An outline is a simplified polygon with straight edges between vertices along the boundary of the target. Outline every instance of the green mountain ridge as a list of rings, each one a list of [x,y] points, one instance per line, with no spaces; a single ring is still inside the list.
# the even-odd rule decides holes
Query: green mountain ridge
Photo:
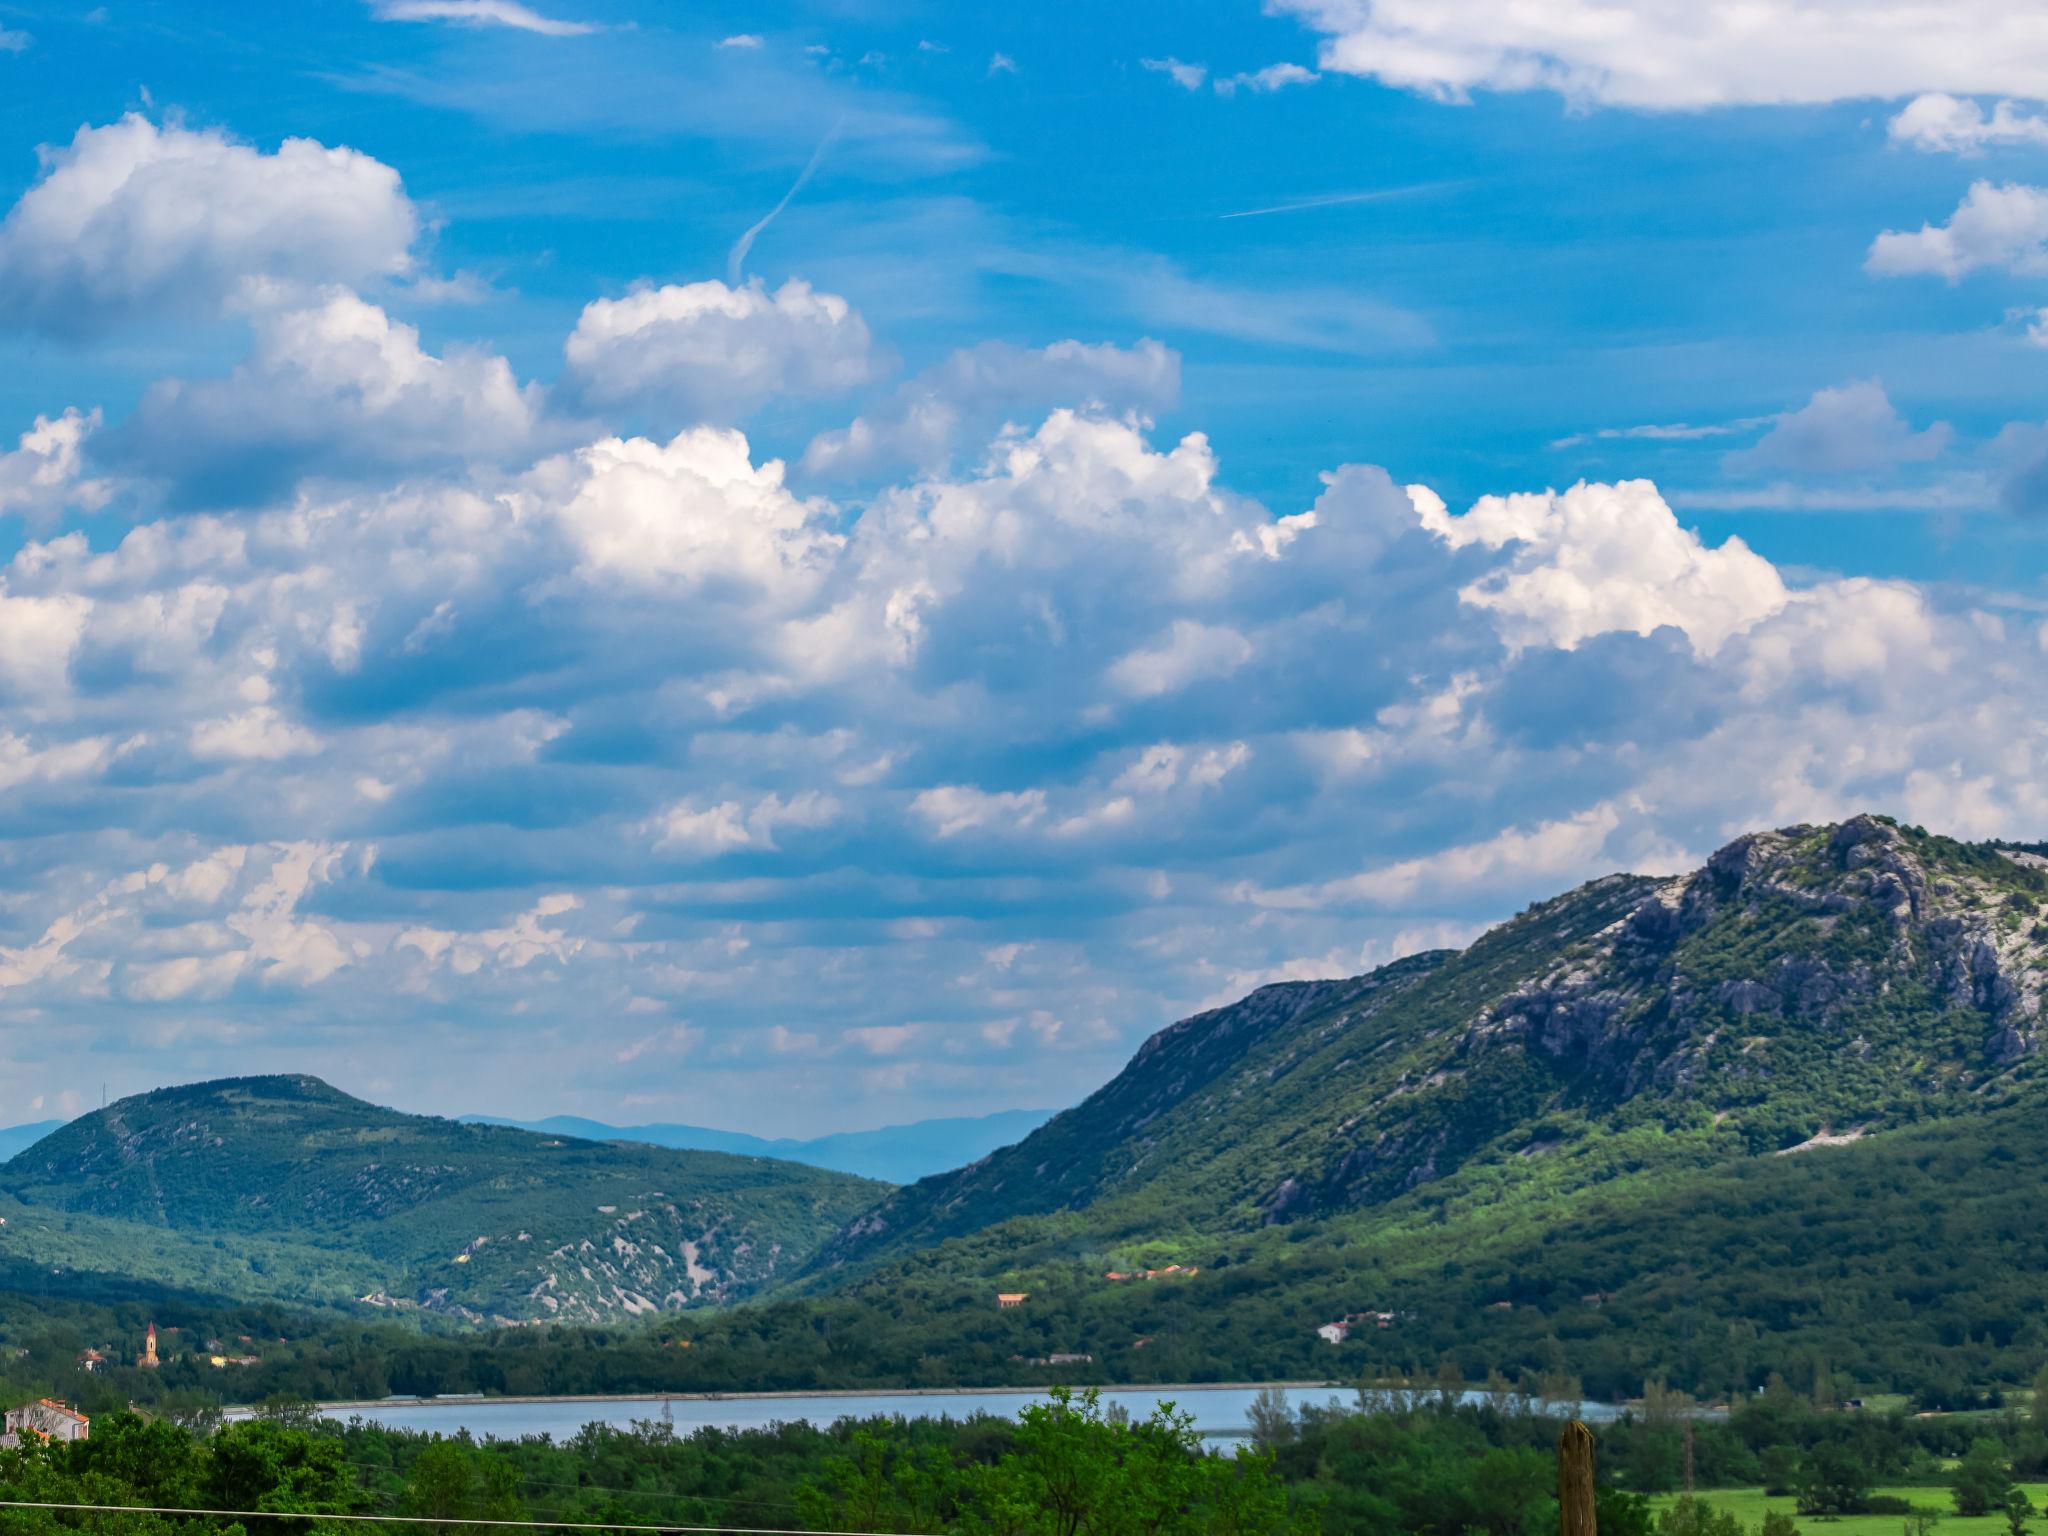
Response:
[[[1114,1081],[1016,1145],[962,1169],[892,1192],[819,1251],[814,1276],[872,1265],[1018,1217],[1079,1210],[1105,1243],[1190,1231],[1214,1235],[1370,1211],[1470,1170],[1573,1161],[1587,1145],[1644,1126],[1659,1132],[1648,1156],[1683,1163],[1775,1152],[1826,1132],[1853,1133],[1991,1108],[2036,1083],[2034,1048],[2048,943],[2048,860],[2027,849],[1962,844],[1865,815],[1829,827],[1799,826],[1738,838],[1689,877],[1609,876],[1527,910],[1458,953],[1420,955],[1351,981],[1281,984],[1155,1034]]]
[[[604,1320],[731,1301],[768,1285],[800,1264],[823,1238],[883,1188],[868,1181],[765,1159],[572,1139],[404,1114],[359,1101],[310,1076],[227,1079],[128,1097],[57,1129],[0,1168],[0,1203],[20,1211],[0,1234],[0,1257],[91,1263],[98,1270],[140,1269],[213,1290],[444,1312],[473,1321]],[[168,1263],[153,1251],[110,1265],[123,1246],[171,1249]]]

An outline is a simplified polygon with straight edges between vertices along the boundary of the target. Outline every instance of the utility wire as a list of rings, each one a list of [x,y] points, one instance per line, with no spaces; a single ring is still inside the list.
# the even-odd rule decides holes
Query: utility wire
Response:
[[[7,1500],[0,1500],[0,1508],[93,1513],[147,1513],[163,1515],[446,1526],[601,1532],[639,1533],[643,1536],[898,1536],[887,1532],[822,1531],[812,1528],[774,1528],[715,1526],[617,1524],[567,1521],[551,1521],[260,1510],[239,1510]]]

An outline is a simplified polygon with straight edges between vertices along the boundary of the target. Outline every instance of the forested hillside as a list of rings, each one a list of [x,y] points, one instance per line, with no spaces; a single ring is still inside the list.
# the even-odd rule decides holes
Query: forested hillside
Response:
[[[0,1236],[0,1258],[145,1275],[168,1284],[216,1294],[332,1301],[363,1299],[398,1312],[423,1308],[473,1320],[597,1320],[735,1300],[787,1273],[884,1185],[773,1160],[605,1143],[402,1114],[354,1099],[311,1077],[229,1079],[129,1097],[55,1131],[0,1168],[0,1203],[12,1212]]]

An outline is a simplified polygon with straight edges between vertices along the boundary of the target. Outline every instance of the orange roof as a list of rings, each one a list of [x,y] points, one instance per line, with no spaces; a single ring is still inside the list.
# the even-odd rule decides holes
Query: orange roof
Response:
[[[61,1414],[81,1424],[89,1423],[89,1416],[70,1408],[67,1404],[47,1398],[38,1399],[40,1406]]]

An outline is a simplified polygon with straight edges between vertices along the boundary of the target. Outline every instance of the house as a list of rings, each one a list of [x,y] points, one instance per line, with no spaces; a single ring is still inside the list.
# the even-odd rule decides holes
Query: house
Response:
[[[1340,1345],[1348,1334],[1348,1323],[1343,1320],[1320,1325],[1315,1331],[1317,1335],[1331,1345]]]
[[[229,1367],[252,1367],[260,1364],[260,1357],[253,1355],[227,1355],[215,1353],[209,1357],[209,1363],[213,1368],[222,1369]]]
[[[1501,1300],[1490,1304],[1487,1310],[1502,1311],[1512,1311],[1514,1304],[1510,1300]]]
[[[44,1398],[4,1414],[4,1434],[0,1434],[0,1446],[14,1447],[33,1439],[66,1442],[82,1441],[89,1438],[89,1417],[56,1400]]]
[[[79,1369],[88,1373],[99,1373],[107,1363],[105,1355],[96,1349],[88,1348],[77,1356],[76,1362]]]
[[[1021,1306],[1027,1298],[1029,1293],[1014,1293],[1005,1292],[996,1294],[1000,1310]]]

